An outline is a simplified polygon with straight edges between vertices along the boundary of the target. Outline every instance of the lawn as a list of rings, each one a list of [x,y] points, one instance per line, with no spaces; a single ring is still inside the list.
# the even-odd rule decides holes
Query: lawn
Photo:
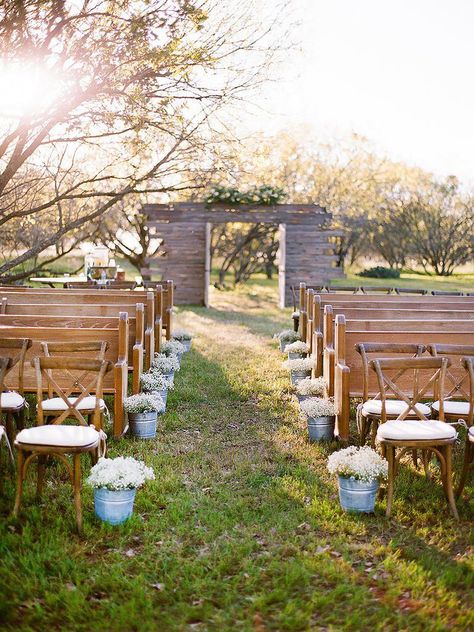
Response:
[[[0,621],[6,630],[244,630],[262,632],[269,630],[411,630],[468,630],[474,627],[472,589],[474,579],[472,521],[474,517],[473,486],[469,484],[458,504],[461,520],[457,525],[449,516],[438,479],[428,482],[407,464],[399,475],[392,519],[384,518],[384,501],[378,503],[375,516],[347,515],[339,509],[336,484],[325,469],[327,455],[338,446],[308,444],[304,424],[289,392],[287,375],[280,371],[281,356],[270,336],[290,322],[290,310],[277,310],[274,284],[256,281],[234,292],[212,292],[213,308],[179,308],[178,323],[196,333],[193,350],[186,355],[156,441],[110,441],[109,455],[127,454],[140,457],[155,468],[156,480],[138,492],[135,515],[124,526],[103,526],[93,515],[91,489],[83,488],[84,534],[75,535],[71,489],[60,466],[49,467],[49,482],[41,505],[33,501],[33,477],[26,487],[24,507],[18,522],[10,518],[14,483],[5,473],[0,526]]]

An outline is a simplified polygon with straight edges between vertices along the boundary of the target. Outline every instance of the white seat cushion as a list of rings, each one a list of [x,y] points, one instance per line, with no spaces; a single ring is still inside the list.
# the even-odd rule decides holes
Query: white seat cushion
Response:
[[[377,432],[377,439],[400,440],[404,440],[408,441],[415,440],[425,440],[454,439],[456,436],[456,432],[453,426],[437,420],[415,420],[402,420],[404,421],[395,420],[389,421],[380,425]]]
[[[19,432],[16,438],[17,443],[49,446],[68,447],[85,447],[97,444],[100,436],[98,431],[92,427],[86,426],[48,425],[44,425],[26,429]]]
[[[444,400],[444,413],[447,414],[454,415],[467,416],[469,412],[469,402],[463,401]],[[439,401],[437,401],[432,404],[432,408],[437,411],[439,411]]]
[[[25,404],[25,399],[19,394],[15,392],[2,392],[0,396],[1,398],[1,406],[3,410],[12,409],[14,410],[22,408]]]
[[[402,400],[396,400],[386,400],[386,411],[387,415],[392,417],[401,415],[407,408],[407,404]],[[381,416],[382,406],[381,400],[367,400],[362,407],[362,413],[365,415],[376,415]],[[431,412],[430,408],[426,405],[422,403],[417,403],[416,407],[419,412],[425,416],[429,416]],[[417,417],[414,410],[410,410],[408,417]]]
[[[42,405],[43,411],[63,411],[67,409],[66,401],[59,397],[48,399],[42,401]],[[96,400],[96,396],[87,396],[80,401],[77,407],[78,411],[88,410],[92,410],[95,408]],[[100,399],[99,405],[102,410],[105,406],[104,400]],[[68,397],[72,405],[77,399],[77,397]]]
[[[471,427],[470,426],[468,435],[469,441],[474,443],[474,427]]]

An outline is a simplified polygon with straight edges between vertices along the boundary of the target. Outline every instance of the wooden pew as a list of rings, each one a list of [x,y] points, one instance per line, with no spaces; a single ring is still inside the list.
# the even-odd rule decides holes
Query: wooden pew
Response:
[[[119,311],[125,310],[134,318],[137,304],[144,303],[146,307],[144,340],[145,354],[145,366],[149,368],[149,358],[153,359],[153,350],[158,353],[161,347],[162,327],[162,297],[160,291],[134,292],[116,290],[111,293],[105,290],[100,293],[96,291],[88,292],[62,289],[58,290],[49,288],[41,291],[30,291],[18,293],[1,292],[2,300],[0,313],[13,314],[55,315],[59,314],[89,316],[117,317]]]
[[[449,329],[450,323],[439,322],[439,330],[434,329],[438,321],[430,321],[427,326],[428,330],[404,329],[405,322],[397,324],[397,329],[383,331],[351,330],[346,329],[346,320],[343,314],[338,314],[335,320],[334,353],[334,398],[337,414],[337,423],[338,433],[341,439],[347,440],[349,436],[349,425],[350,397],[361,397],[363,393],[363,379],[361,358],[356,349],[356,345],[363,342],[391,342],[405,344],[421,344],[427,347],[432,344],[447,344],[462,345],[473,344],[474,338],[474,320],[464,321],[464,330],[457,329],[461,320],[455,324],[454,331]],[[373,375],[369,383],[369,395],[375,395],[379,390]]]
[[[417,308],[416,304],[407,309],[406,305],[402,308],[392,308],[392,304],[382,304],[381,308],[369,307],[347,307],[336,304],[324,306],[324,314],[322,310],[322,303],[319,296],[314,295],[312,302],[312,317],[308,318],[307,333],[307,341],[311,338],[311,344],[312,354],[315,360],[315,376],[323,375],[324,353],[324,348],[334,348],[334,329],[333,325],[336,314],[343,313],[348,320],[387,321],[393,320],[408,321],[429,321],[433,320],[449,322],[474,319],[474,310],[466,309],[462,310],[448,309],[449,305],[442,304],[440,308],[436,303],[429,307],[423,304]]]
[[[32,347],[28,350],[24,367],[23,383],[25,392],[36,392],[36,376],[29,360],[36,356],[43,355],[40,342],[58,342],[72,340],[79,342],[87,342],[100,340],[108,343],[106,358],[114,363],[114,370],[107,374],[104,381],[104,393],[114,395],[114,408],[113,435],[117,438],[123,435],[127,429],[123,406],[124,400],[127,395],[128,385],[129,324],[127,312],[120,312],[117,322],[117,327],[101,329],[97,328],[27,327],[0,325],[0,337],[5,339],[16,338],[28,338],[32,340]],[[14,368],[6,381],[7,388],[18,389],[18,373]],[[70,382],[70,377],[66,375],[63,383],[59,380],[60,386],[67,386]]]
[[[73,329],[83,328],[90,329],[118,329],[118,317],[88,316],[60,316],[8,315],[0,314],[0,326],[36,328]],[[140,379],[144,366],[144,306],[140,302],[136,307],[136,317],[128,317],[129,329],[129,342],[128,357],[131,361],[128,366],[132,372],[132,393],[140,393]]]
[[[86,304],[72,304],[50,303],[44,304],[12,303],[7,297],[3,297],[0,306],[0,314],[5,314],[11,316],[29,316],[48,317],[61,316],[65,318],[78,317],[85,319],[85,327],[94,326],[89,319],[117,318],[120,310],[118,305]],[[148,292],[145,307],[145,325],[143,334],[144,362],[145,371],[149,369],[153,360],[154,352],[160,349],[155,344],[155,319],[154,315],[155,305],[153,292]],[[137,312],[142,311],[142,303],[135,303],[127,307],[132,330],[134,326],[134,320],[137,316]],[[130,334],[132,340],[137,338],[133,330]],[[105,321],[99,321],[99,327],[105,327]]]

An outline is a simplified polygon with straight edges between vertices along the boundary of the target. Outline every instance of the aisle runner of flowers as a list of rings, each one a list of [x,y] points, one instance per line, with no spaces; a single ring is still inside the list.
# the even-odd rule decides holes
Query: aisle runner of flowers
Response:
[[[309,347],[294,330],[287,329],[273,336],[278,342],[282,353],[287,354],[287,358],[282,364],[282,368],[290,373],[290,389],[297,399],[302,413],[307,421],[309,443],[335,440],[335,422],[336,412],[333,399],[326,396],[326,383],[322,377],[312,377],[314,360],[309,354]],[[339,496],[341,507],[346,511],[373,513],[380,481],[386,479],[388,474],[388,462],[374,450],[367,446],[349,446],[330,455],[327,465],[329,472],[338,476]]]
[[[156,437],[158,416],[166,412],[168,391],[174,388],[175,373],[180,371],[182,356],[191,349],[192,336],[186,331],[175,331],[171,340],[162,343],[160,353],[155,353],[151,368],[141,376],[141,392],[125,399],[124,406],[129,422],[129,434],[137,439],[152,440]],[[120,457],[112,458],[101,458],[92,468],[87,482],[94,490],[94,503],[96,515],[102,520],[112,524],[120,524],[129,518],[132,513],[137,489],[143,486],[147,481],[155,478],[153,470],[142,462],[130,457]]]

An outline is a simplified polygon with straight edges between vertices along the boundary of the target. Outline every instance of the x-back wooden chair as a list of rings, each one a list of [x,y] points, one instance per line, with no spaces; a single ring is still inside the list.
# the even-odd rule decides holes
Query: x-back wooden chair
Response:
[[[77,527],[80,532],[82,528],[82,514],[80,494],[81,482],[81,470],[80,455],[89,452],[94,463],[105,451],[105,433],[101,430],[102,416],[101,404],[104,375],[113,368],[113,364],[105,360],[61,357],[35,357],[32,362],[35,369],[37,382],[37,426],[23,430],[16,436],[15,445],[18,455],[17,488],[14,513],[17,517],[20,507],[24,480],[28,467],[33,459],[38,458],[37,496],[41,497],[44,475],[45,456],[54,456],[66,465],[73,485]],[[84,390],[76,397],[70,397],[70,387],[61,386],[66,371],[68,375],[77,370],[82,376],[86,372],[90,377],[90,381],[86,383]],[[63,411],[55,417],[52,424],[45,424],[45,414],[44,403],[48,401],[50,386],[63,404]],[[93,397],[95,402],[92,414],[92,425],[88,424],[85,415],[90,412],[88,406],[81,405],[88,397]],[[64,421],[74,419],[75,425],[65,425]],[[67,458],[68,454],[73,456],[72,465]]]
[[[469,374],[461,360],[465,356],[474,356],[474,345],[432,344],[427,347],[429,352],[434,357],[452,357],[459,358],[459,362],[454,362],[448,367],[446,375],[446,386],[443,404],[444,412],[445,419],[456,421],[462,419],[467,422],[470,411],[470,396],[468,384]],[[439,409],[439,397],[432,403],[432,409],[437,412]]]
[[[420,357],[403,359],[396,358],[371,360],[370,366],[377,376],[382,406],[381,423],[377,432],[377,438],[381,444],[383,454],[388,460],[387,506],[386,511],[387,517],[391,515],[395,479],[401,457],[406,453],[418,449],[433,453],[439,458],[442,482],[449,507],[453,516],[458,519],[452,484],[452,448],[458,435],[452,425],[444,422],[443,399],[445,378],[449,360],[445,358]],[[434,391],[440,394],[439,420],[432,420],[421,409],[421,400]],[[394,420],[387,417],[387,396],[390,392],[398,399],[404,402],[404,408]],[[400,388],[395,378],[390,376],[395,370],[396,376],[402,370],[413,370],[413,387],[408,394],[406,388]]]
[[[361,355],[363,375],[363,393],[362,402],[357,408],[357,425],[361,444],[365,443],[369,430],[371,437],[371,446],[375,447],[376,432],[382,416],[382,404],[380,391],[370,398],[369,394],[370,362],[374,357],[386,357],[393,353],[398,356],[421,357],[427,348],[423,344],[383,343],[372,343],[368,342],[356,344],[356,351]],[[391,398],[385,402],[385,413],[387,418],[396,419],[405,406],[403,400]],[[407,370],[401,368],[394,379],[398,382]],[[420,404],[421,409],[429,416],[430,408],[424,404]],[[414,415],[413,411],[410,416]]]
[[[42,342],[41,346],[45,357],[75,357],[79,359],[86,356],[101,360],[105,360],[105,355],[109,345],[106,341],[89,342]],[[64,401],[59,397],[54,397],[54,389],[51,382],[48,382],[48,399],[43,401],[43,413],[46,420],[50,417],[54,417],[62,414],[64,410]],[[70,378],[70,383],[66,393],[68,398],[74,393],[83,393],[87,390],[84,383],[88,377],[87,371],[75,376],[71,370],[64,369],[64,374]],[[79,406],[83,415],[90,416],[93,412],[96,404],[94,396],[87,392]],[[105,403],[101,398],[99,405],[101,412],[101,421],[100,428],[103,429],[103,416],[106,409]]]
[[[9,359],[0,392],[0,422],[4,414],[6,417],[6,431],[10,443],[13,444],[14,434],[13,420],[16,421],[17,430],[21,430],[24,426],[24,416],[26,405],[26,401],[24,395],[24,367],[27,350],[32,346],[32,341],[26,338],[16,339],[11,339],[3,338],[0,342],[0,357],[5,357]],[[8,374],[15,368],[18,373],[18,388],[15,390],[8,389]]]
[[[468,428],[467,432],[463,466],[460,475],[455,494],[458,498],[461,494],[465,485],[470,468],[473,466],[474,462],[474,356],[469,357],[465,357],[462,359],[462,363],[466,371],[469,381],[469,407],[467,417],[462,419],[467,423]]]
[[[12,363],[12,358],[0,357],[0,392],[3,392],[4,379]],[[8,436],[7,430],[0,422],[0,449],[1,445],[2,439],[4,439],[11,458],[13,462],[13,455],[10,440]],[[0,473],[0,491],[3,486],[3,479]],[[0,420],[2,419],[2,415],[1,398],[0,401]],[[1,450],[0,452],[0,467],[1,465]]]

